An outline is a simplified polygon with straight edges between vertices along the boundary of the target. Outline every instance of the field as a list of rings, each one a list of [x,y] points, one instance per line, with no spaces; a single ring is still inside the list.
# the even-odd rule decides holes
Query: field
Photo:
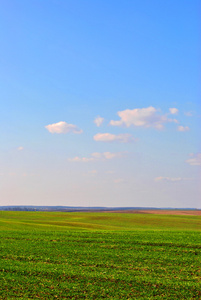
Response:
[[[200,285],[201,273],[201,215],[183,215],[137,213],[81,213],[27,212],[0,212],[0,299],[7,299],[133,299],[201,299]]]

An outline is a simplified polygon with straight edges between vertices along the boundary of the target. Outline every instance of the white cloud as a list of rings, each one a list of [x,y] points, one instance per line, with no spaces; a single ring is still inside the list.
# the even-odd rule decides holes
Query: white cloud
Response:
[[[189,112],[185,112],[184,114],[189,117],[192,117],[193,116],[193,112],[191,111],[187,111]]]
[[[98,173],[98,171],[96,170],[92,170],[88,172],[88,173],[93,175]]]
[[[118,179],[114,179],[113,182],[117,184],[122,183],[124,183],[126,181],[122,178],[116,178]]]
[[[176,108],[169,108],[170,113],[173,114],[177,114],[178,113],[178,109]]]
[[[109,170],[105,172],[107,173],[105,174],[114,174],[115,172],[111,170]]]
[[[55,133],[59,134],[61,133],[65,134],[71,132],[77,134],[84,132],[75,125],[66,123],[67,122],[61,121],[60,122],[52,124],[50,124],[44,127],[51,133]]]
[[[16,149],[19,151],[25,150],[24,149],[24,147],[21,146]]]
[[[193,154],[194,153],[190,154],[191,158],[187,160],[186,159],[186,163],[190,164],[192,166],[201,166],[201,153]]]
[[[12,176],[17,176],[17,173],[15,172],[10,172],[9,171],[8,176],[14,177]]]
[[[150,106],[151,107],[143,108],[139,109],[139,108],[131,110],[129,109],[123,110],[125,111],[120,111],[117,113],[121,120],[117,121],[111,120],[109,125],[116,126],[122,126],[131,127],[129,126],[143,127],[147,128],[152,127],[156,129],[163,129],[165,123],[169,122],[173,122],[177,123],[179,122],[175,119],[171,119],[166,116],[168,115],[162,115],[160,114],[158,109],[155,108]]]
[[[99,116],[95,118],[94,122],[98,128],[99,127],[100,127],[104,121],[104,118],[103,118]]]
[[[74,162],[86,162],[103,160],[109,160],[115,158],[121,157],[123,156],[123,152],[114,152],[116,153],[108,152],[102,152],[104,153],[97,152],[93,152],[90,157],[78,157],[70,158],[69,161]]]
[[[161,177],[157,177],[156,176],[155,181],[166,181],[175,182],[180,181],[183,179],[181,177],[173,178],[169,177],[165,177],[159,176]]]
[[[99,159],[103,160],[108,159],[106,160],[115,158],[119,157],[122,157],[123,153],[121,152],[114,152],[116,153],[108,152],[102,152],[104,153],[94,152],[96,153],[92,153],[92,157],[96,158],[94,159]]]
[[[177,131],[184,132],[188,131],[191,129],[187,126],[178,126],[177,129]]]
[[[76,156],[78,157],[70,158],[69,161],[76,162],[87,162],[92,161],[95,159],[91,157],[87,158],[88,157],[80,157]]]
[[[95,141],[108,142],[113,142],[118,141],[116,142],[126,143],[130,142],[135,141],[134,137],[130,134],[118,134],[118,135],[107,133],[99,133],[97,134],[93,137]]]

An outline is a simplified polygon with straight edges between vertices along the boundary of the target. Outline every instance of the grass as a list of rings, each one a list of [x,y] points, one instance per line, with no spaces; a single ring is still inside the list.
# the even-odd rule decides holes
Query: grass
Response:
[[[141,230],[182,230],[197,231],[201,230],[201,216],[171,215],[141,214],[113,213],[76,212],[74,213],[52,212],[10,212],[0,211],[0,230],[32,229],[53,230],[87,230],[127,230],[131,231],[140,229]]]
[[[0,299],[7,299],[132,299],[201,299],[200,289],[201,241],[200,237],[201,217],[136,214],[83,213],[19,212],[0,212]]]

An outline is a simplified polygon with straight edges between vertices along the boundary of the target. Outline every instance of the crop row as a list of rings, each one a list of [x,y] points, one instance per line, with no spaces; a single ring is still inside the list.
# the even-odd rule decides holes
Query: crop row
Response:
[[[76,232],[68,231],[39,231],[0,231],[0,298],[5,299],[12,299],[16,298],[27,299],[69,299],[98,299],[102,298],[113,299],[132,299],[136,298],[147,299],[200,299],[200,288],[201,243],[199,232],[189,232],[147,231],[125,232],[97,231],[93,232],[83,231]]]

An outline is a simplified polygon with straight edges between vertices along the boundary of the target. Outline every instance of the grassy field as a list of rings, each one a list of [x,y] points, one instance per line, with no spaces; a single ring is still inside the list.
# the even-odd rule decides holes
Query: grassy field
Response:
[[[106,299],[201,299],[201,287],[200,283],[201,275],[201,216],[138,214],[98,213],[10,212],[0,212],[0,299]]]

